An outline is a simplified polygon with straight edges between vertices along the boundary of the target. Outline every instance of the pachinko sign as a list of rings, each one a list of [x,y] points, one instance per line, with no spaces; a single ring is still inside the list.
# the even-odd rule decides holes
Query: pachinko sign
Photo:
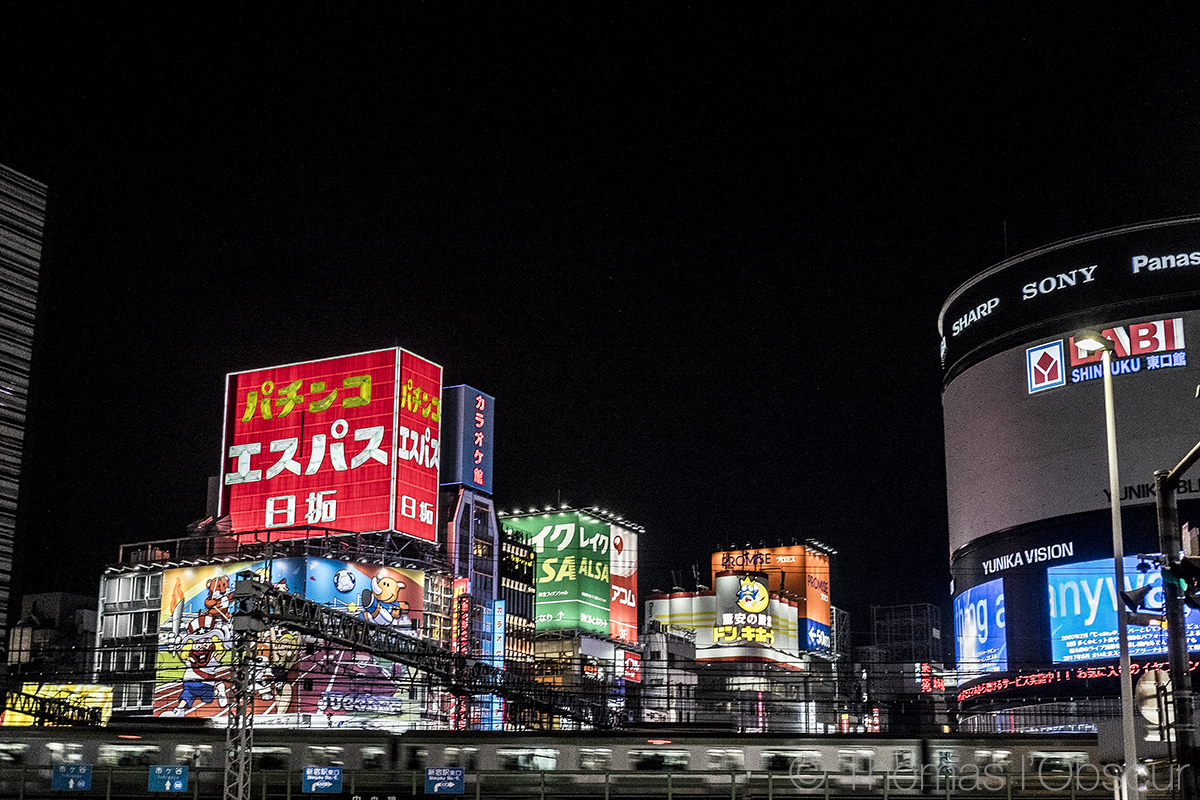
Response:
[[[221,514],[229,514],[232,532],[273,531],[275,539],[303,535],[305,525],[343,532],[396,531],[429,541],[437,541],[437,497],[440,463],[441,367],[402,349],[397,348],[227,375]]]

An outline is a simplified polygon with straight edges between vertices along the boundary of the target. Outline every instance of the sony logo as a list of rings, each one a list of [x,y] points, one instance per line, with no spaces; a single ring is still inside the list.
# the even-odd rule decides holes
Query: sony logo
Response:
[[[1093,265],[1089,267],[1074,269],[1067,273],[1060,273],[1054,276],[1045,277],[1040,280],[1026,284],[1022,289],[1022,300],[1028,300],[1061,289],[1074,286],[1078,283],[1093,282],[1093,274],[1098,265]]]

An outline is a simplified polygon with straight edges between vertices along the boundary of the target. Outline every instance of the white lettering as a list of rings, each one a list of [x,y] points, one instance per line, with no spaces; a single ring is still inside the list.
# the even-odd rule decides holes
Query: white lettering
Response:
[[[1093,275],[1098,265],[1094,265],[1087,267],[1074,269],[1068,272],[1046,277],[1038,281],[1029,283],[1022,287],[1022,300],[1027,300],[1065,288],[1073,287],[1080,283],[1088,283],[1094,280]]]
[[[1146,255],[1136,255],[1131,258],[1131,269],[1133,274],[1137,274],[1143,270],[1152,271],[1180,267],[1200,265],[1200,251],[1172,254],[1151,257]]]
[[[954,321],[952,335],[956,336],[968,327],[973,323],[993,312],[1000,302],[999,298],[993,298],[972,309],[958,320]]]

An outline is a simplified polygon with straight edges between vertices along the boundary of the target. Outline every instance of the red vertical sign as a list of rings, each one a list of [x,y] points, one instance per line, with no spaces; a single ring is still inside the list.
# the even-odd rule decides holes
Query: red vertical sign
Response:
[[[398,395],[398,414],[394,529],[428,541],[437,541],[438,488],[440,463],[441,367],[406,351],[401,351],[400,385]]]

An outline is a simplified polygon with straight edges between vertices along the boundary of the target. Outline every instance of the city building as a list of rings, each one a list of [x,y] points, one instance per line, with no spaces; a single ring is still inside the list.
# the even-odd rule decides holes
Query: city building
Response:
[[[830,602],[829,561],[833,551],[813,539],[804,544],[726,550],[713,554],[711,588],[655,594],[646,599],[643,720],[649,722],[685,719],[706,725],[736,728],[744,732],[825,733],[849,728],[851,709],[838,692],[844,672],[834,659],[833,609]]]
[[[952,588],[962,730],[1095,730],[1097,719],[1118,716],[1118,624],[1101,356],[1076,345],[1077,332],[1093,328],[1115,343],[1112,368],[1120,484],[1119,499],[1124,530],[1123,589],[1151,585],[1150,607],[1162,607],[1161,577],[1154,562],[1137,556],[1159,552],[1153,474],[1176,465],[1197,443],[1195,420],[1200,361],[1188,344],[1200,329],[1200,216],[1119,227],[1062,241],[1010,258],[970,279],[947,299],[939,316]],[[1160,629],[1129,627],[1134,672],[1141,676],[1165,665],[1165,637]],[[1179,491],[1179,521],[1197,522],[1200,474],[1186,475]],[[1200,625],[1200,617],[1190,610],[1188,626]]]
[[[20,618],[10,627],[7,658],[7,669],[9,677],[27,682],[35,681],[65,683],[82,683],[90,681],[97,625],[96,598],[60,592],[28,594],[23,598]]]
[[[7,641],[5,631],[9,621],[16,521],[24,443],[37,295],[48,187],[0,164],[0,300],[5,311],[0,316],[0,390],[6,398],[0,406],[0,642]]]
[[[941,633],[941,613],[939,608],[931,604],[912,604],[895,606],[871,606],[873,644],[883,652],[887,661],[898,662],[921,662],[941,664],[945,661]]]
[[[520,544],[532,559],[533,661],[536,680],[570,691],[604,706],[614,719],[635,719],[640,704],[642,646],[639,641],[637,572],[638,540],[645,529],[629,520],[594,507],[502,512],[499,516],[506,541],[514,546],[513,567],[524,565],[526,556],[516,557],[515,545]],[[576,727],[575,721],[557,717],[542,721],[548,727]]]
[[[431,644],[445,654],[532,676],[533,553],[500,531],[491,497],[492,398],[469,387],[441,387],[441,368],[402,349],[389,349],[228,375],[224,463],[212,516],[189,527],[186,536],[126,545],[103,576],[96,646],[96,680],[112,686],[115,715],[201,718],[222,726],[230,714],[231,588],[243,577]],[[258,668],[252,707],[257,727],[325,727],[493,729],[529,715],[489,695],[457,697],[419,668],[284,626],[272,626],[261,634],[253,657]]]

